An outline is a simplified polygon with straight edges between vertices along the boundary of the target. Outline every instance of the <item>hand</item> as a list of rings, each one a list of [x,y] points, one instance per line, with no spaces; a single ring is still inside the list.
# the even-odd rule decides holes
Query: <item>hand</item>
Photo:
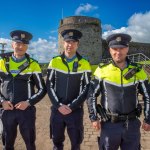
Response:
[[[4,110],[13,110],[14,109],[13,104],[9,101],[3,101],[2,104]]]
[[[64,105],[63,105],[58,108],[58,109],[61,114],[66,115],[71,113],[73,111],[68,107],[70,106]]]
[[[93,129],[94,127],[96,130],[96,131],[100,130],[101,126],[101,124],[99,120],[92,122]]]
[[[14,106],[16,109],[24,110],[31,105],[26,101],[22,101],[18,103]]]
[[[142,128],[143,129],[146,131],[150,131],[150,124],[148,124],[144,122],[143,121]]]

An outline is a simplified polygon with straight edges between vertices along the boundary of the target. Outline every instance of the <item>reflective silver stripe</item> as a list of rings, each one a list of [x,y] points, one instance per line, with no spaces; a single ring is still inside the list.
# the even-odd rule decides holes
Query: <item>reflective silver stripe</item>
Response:
[[[51,74],[50,72],[49,80],[51,80],[54,70],[52,68]]]
[[[82,74],[81,78],[80,89],[79,93],[81,94],[82,90],[82,82],[84,78],[84,74]]]
[[[68,70],[66,70],[66,71],[54,68],[49,68],[49,69],[58,71],[59,72],[66,74],[68,74]],[[70,72],[70,74],[80,74],[86,72],[84,71],[88,72],[92,72],[89,70],[81,70],[83,71],[74,72]]]
[[[136,107],[139,102],[138,97],[139,90],[138,89],[138,88],[139,83],[137,84],[136,85]]]
[[[95,104],[96,103],[95,99],[96,101],[96,96],[95,96],[97,92],[100,87],[100,82],[101,80],[99,78],[99,82],[96,88],[95,88],[92,98],[93,96],[93,103],[92,103],[95,116],[97,115],[97,112]],[[92,82],[93,82],[93,81],[92,80]]]
[[[38,71],[35,71],[37,72],[29,72],[25,73],[21,72],[20,75],[29,74],[34,74],[32,73],[37,74],[42,72]]]
[[[146,98],[146,101],[148,101],[146,105],[145,106],[145,113],[147,117],[149,115],[150,107],[149,103],[150,101],[150,97],[149,96],[146,88],[144,82],[140,82],[142,83],[142,87]]]
[[[49,87],[52,93],[52,94],[57,102],[59,102],[59,101],[55,93],[56,89],[56,75],[55,78],[55,82],[54,89],[52,88],[50,88],[53,87],[53,83],[51,82],[50,83],[51,85],[51,87],[50,87]],[[52,77],[53,74],[55,70],[54,69],[50,69],[52,70],[49,77],[49,82],[50,80],[51,81]],[[55,88],[55,92],[54,90]]]
[[[42,91],[42,89],[40,89],[38,93],[34,94],[31,98],[32,99],[36,97],[38,94],[39,96]]]
[[[42,92],[42,88],[43,90],[42,84],[40,79],[39,74],[35,73],[36,76],[39,82],[39,84],[40,90],[35,94],[30,98],[32,99],[36,97],[36,96],[41,94]]]
[[[86,84],[90,83],[89,82],[87,74],[87,72],[85,72],[85,76]]]
[[[28,82],[28,99],[31,98],[31,90],[30,79]]]
[[[107,90],[105,82],[106,83],[104,80],[103,84],[105,91],[105,109],[108,110],[108,102],[107,93],[108,93]]]
[[[35,73],[35,75],[36,75],[39,82],[40,89],[41,88],[43,88],[42,85],[40,78],[38,73]]]
[[[52,87],[51,89],[50,87],[52,94],[57,102],[59,102],[59,101]],[[51,84],[52,84],[52,83],[51,82]]]

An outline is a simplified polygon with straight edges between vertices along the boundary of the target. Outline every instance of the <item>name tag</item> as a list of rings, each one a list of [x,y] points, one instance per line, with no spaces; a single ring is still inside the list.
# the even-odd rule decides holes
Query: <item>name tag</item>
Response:
[[[19,72],[19,70],[10,70],[10,73],[13,74],[18,74]]]

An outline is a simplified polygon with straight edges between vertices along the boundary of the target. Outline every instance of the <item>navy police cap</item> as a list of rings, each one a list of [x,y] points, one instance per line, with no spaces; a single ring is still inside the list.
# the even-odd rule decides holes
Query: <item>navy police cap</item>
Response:
[[[10,34],[11,37],[13,41],[18,42],[24,43],[25,44],[29,44],[29,42],[32,38],[33,37],[32,34],[26,31],[18,30],[14,30],[16,31],[12,31]]]
[[[80,31],[73,29],[67,29],[69,30],[65,30],[61,32],[61,34],[64,39],[64,41],[69,41],[71,40],[76,41],[80,41],[78,40],[82,37],[82,33]]]
[[[106,38],[106,42],[107,42],[109,47],[114,48],[124,48],[129,46],[129,42],[131,41],[131,36],[127,34],[121,33],[115,33],[117,34],[113,34],[109,36]]]

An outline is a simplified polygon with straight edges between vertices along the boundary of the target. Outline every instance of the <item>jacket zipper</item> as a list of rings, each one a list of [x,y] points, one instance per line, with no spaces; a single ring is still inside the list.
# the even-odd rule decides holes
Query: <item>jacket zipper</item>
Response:
[[[14,90],[15,86],[14,83],[14,78],[12,79],[13,81],[13,88],[12,92],[13,90],[11,102],[13,103],[14,101],[15,89]]]
[[[67,81],[66,94],[66,99],[67,101],[68,89],[68,85],[69,81],[70,71],[68,69]]]

